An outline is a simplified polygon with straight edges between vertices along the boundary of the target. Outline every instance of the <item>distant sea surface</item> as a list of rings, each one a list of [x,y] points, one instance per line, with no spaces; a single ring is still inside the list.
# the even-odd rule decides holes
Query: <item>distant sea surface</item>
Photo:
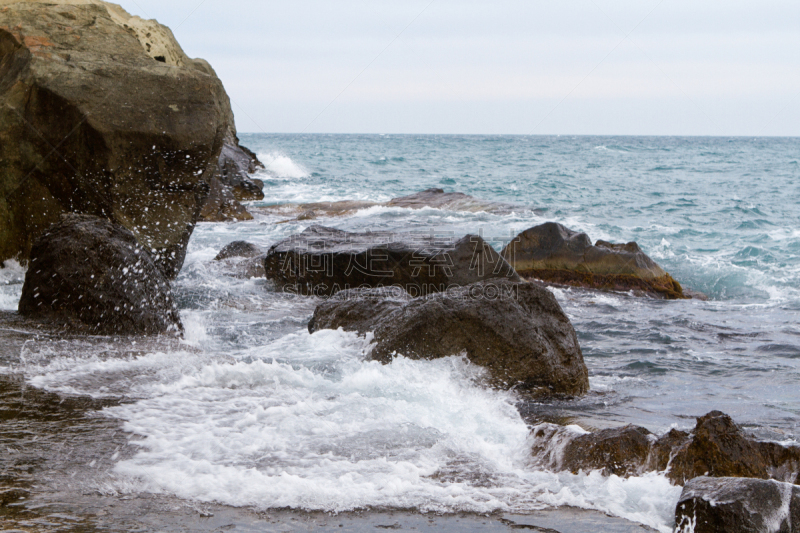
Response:
[[[531,464],[529,428],[543,419],[579,425],[588,430],[634,423],[661,434],[671,428],[692,429],[695,418],[717,408],[762,438],[796,443],[800,421],[800,138],[742,138],[348,135],[241,135],[241,143],[255,151],[267,167],[256,176],[264,181],[266,199],[252,206],[344,200],[384,201],[433,187],[515,206],[504,213],[369,207],[343,217],[275,224],[287,217],[257,213],[254,222],[199,224],[190,243],[186,263],[174,288],[187,333],[182,342],[101,338],[64,339],[35,336],[8,345],[0,356],[5,373],[38,390],[102,402],[95,414],[104,424],[75,457],[50,457],[52,486],[96,490],[110,498],[144,494],[265,511],[282,508],[328,511],[367,509],[489,513],[494,511],[524,513],[550,506],[573,506],[598,510],[668,532],[680,490],[657,474],[627,479],[590,474],[540,472]],[[309,334],[305,327],[318,301],[286,297],[262,279],[239,280],[211,261],[223,245],[244,239],[266,247],[315,223],[356,231],[379,230],[479,233],[499,248],[514,234],[550,220],[587,233],[593,241],[634,242],[685,286],[709,295],[709,300],[661,301],[624,294],[560,288],[552,289],[576,328],[590,375],[591,393],[579,400],[535,403],[476,384],[481,371],[459,357],[433,361],[396,360],[390,366],[364,360],[367,340],[338,330]],[[13,264],[0,271],[0,309],[15,310],[25,270]],[[117,425],[125,439],[113,447],[107,437],[107,424]],[[108,451],[96,466],[79,463],[92,456],[92,446]]]

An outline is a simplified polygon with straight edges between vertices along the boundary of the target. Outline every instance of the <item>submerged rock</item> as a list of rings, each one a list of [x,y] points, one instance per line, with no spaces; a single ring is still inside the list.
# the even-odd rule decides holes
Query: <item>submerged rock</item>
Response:
[[[800,532],[800,486],[768,480],[726,477],[722,478],[699,477],[691,480],[686,484],[676,507],[676,533],[716,533],[721,532],[740,533],[785,533]]]
[[[442,237],[429,234],[378,232],[356,233],[315,225],[302,232],[272,246],[268,252],[264,264],[267,276],[282,290],[297,294],[325,296],[350,288],[365,287],[399,286],[414,296],[440,292],[452,286],[462,286],[486,279],[504,279],[519,281],[518,274],[480,237],[472,234],[457,240],[451,236]]]
[[[547,282],[599,289],[626,291],[632,290],[667,299],[685,298],[682,287],[667,273],[643,252],[635,242],[624,244],[614,244],[599,240],[594,246],[586,234],[573,231],[560,224],[550,222],[529,229],[520,234],[500,253],[522,276],[539,279]]]
[[[549,424],[542,424],[533,430],[534,445],[532,451],[535,460],[542,466],[558,471],[600,470],[621,476],[637,475],[650,471],[666,472],[667,477],[676,484],[680,485],[697,476],[761,478],[796,483],[800,469],[800,448],[755,440],[744,433],[729,416],[716,410],[697,419],[696,427],[691,434],[673,429],[658,439],[644,428],[633,426],[603,430],[592,433],[578,434],[572,429]]]
[[[280,222],[308,220],[321,216],[331,217],[349,215],[359,210],[377,206],[407,208],[411,209],[434,208],[453,211],[478,212],[482,211],[500,214],[505,214],[525,207],[511,204],[483,200],[458,192],[446,192],[442,189],[433,188],[403,197],[399,197],[383,203],[349,200],[330,202],[322,202],[298,204],[281,204],[254,208],[257,212],[276,215],[294,216],[294,218]]]
[[[465,354],[471,362],[488,370],[493,385],[503,388],[515,387],[536,394],[581,395],[589,390],[588,374],[574,329],[551,292],[534,284],[497,279],[484,281],[419,298],[412,298],[400,288],[394,287],[377,289],[344,291],[319,305],[309,325],[309,332],[340,328],[361,333],[374,332],[371,358],[387,364],[398,354],[413,359],[430,359]]]
[[[245,258],[249,258],[256,257],[264,253],[263,249],[259,246],[245,241],[235,241],[225,246],[217,255],[214,259],[217,261],[225,259],[238,257]]]
[[[442,189],[432,188],[411,195],[395,198],[384,204],[388,207],[399,207],[415,209],[427,208],[434,208],[455,211],[477,212],[484,211],[502,214],[512,211],[515,206],[507,204],[482,200],[460,192],[446,192]]]
[[[258,277],[265,277],[264,262],[266,255],[260,246],[244,241],[234,241],[223,248],[213,260],[225,263],[226,269],[226,273],[234,277],[246,279]]]
[[[34,243],[19,305],[19,314],[28,317],[84,323],[90,332],[97,334],[154,334],[182,331],[182,326],[172,298],[169,282],[129,230],[102,218],[86,215],[69,214],[64,216]]]
[[[102,216],[131,230],[141,245],[153,253],[153,259],[168,278],[175,278],[183,263],[186,247],[209,191],[209,184],[218,172],[222,144],[236,145],[235,130],[229,101],[222,84],[207,61],[188,59],[168,27],[132,16],[116,5],[96,0],[30,0],[15,2],[2,0],[0,12],[0,261],[15,257],[24,262],[30,257],[31,244],[66,211]]]

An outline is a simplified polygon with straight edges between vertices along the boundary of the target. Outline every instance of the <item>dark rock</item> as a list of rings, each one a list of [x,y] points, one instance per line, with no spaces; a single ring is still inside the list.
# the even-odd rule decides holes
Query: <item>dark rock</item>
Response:
[[[519,281],[518,274],[480,237],[472,234],[460,239],[419,234],[382,232],[366,233],[352,233],[316,225],[271,247],[265,260],[266,278],[274,280],[278,287],[288,292],[307,295],[332,295],[342,289],[361,287],[401,286],[413,296],[443,291],[449,287],[467,285],[485,279],[504,279]]]
[[[540,465],[555,470],[600,470],[622,476],[636,475],[649,471],[666,472],[667,477],[680,486],[690,479],[705,475],[715,477],[740,477],[769,479],[796,484],[800,470],[800,448],[755,440],[747,435],[725,414],[714,411],[697,419],[697,424],[692,434],[674,429],[657,439],[646,429],[634,426],[605,430],[584,434],[552,424],[543,424],[534,428],[532,454]]]
[[[235,198],[232,188],[224,184],[219,179],[215,178],[211,180],[210,191],[205,202],[202,207],[199,217],[199,221],[208,222],[223,222],[253,220],[252,215]]]
[[[264,199],[263,188],[263,183],[258,180],[252,180],[249,175],[253,173],[259,168],[265,168],[253,153],[246,148],[238,145],[234,137],[234,142],[224,144],[220,153],[218,165],[219,169],[217,177],[222,184],[231,188],[232,194],[237,201],[260,200]]]
[[[362,335],[376,330],[388,316],[401,309],[413,299],[402,287],[382,287],[370,289],[352,289],[339,292],[334,296],[318,306],[308,325],[308,329],[310,333],[325,329],[337,329],[341,328],[347,331],[355,331]]]
[[[0,507],[4,507],[11,503],[15,502],[28,497],[31,491],[21,488],[10,488],[8,489],[0,489]]]
[[[744,478],[721,478],[699,477],[691,480],[686,484],[676,507],[676,533],[785,533],[800,532],[800,487],[786,483]]]
[[[246,258],[256,257],[264,253],[260,246],[244,241],[235,241],[223,247],[223,248],[214,259],[218,261],[229,258],[239,257]]]
[[[34,243],[19,305],[19,313],[27,317],[69,321],[76,320],[86,325],[90,332],[97,334],[157,334],[171,331],[179,332],[183,329],[172,299],[168,281],[130,231],[105,219],[87,215],[70,214],[63,217]]]
[[[258,277],[265,277],[264,262],[266,255],[261,247],[245,241],[234,241],[223,248],[215,258],[215,261],[221,261],[227,263],[225,273],[237,278],[247,279]]]
[[[575,474],[579,470],[589,471],[594,470],[602,470],[606,476],[612,474],[625,477],[642,473],[647,462],[653,442],[656,438],[645,428],[629,425],[621,428],[607,429],[575,437],[565,448],[563,459],[565,465],[569,465],[569,469]]]
[[[641,250],[636,243],[616,244],[600,241],[593,245],[586,234],[573,231],[558,223],[547,223],[526,230],[516,237],[500,254],[524,277],[536,278],[552,283],[599,289],[640,292],[659,297],[670,299],[684,298],[682,287]]]
[[[168,278],[175,278],[183,263],[186,247],[217,170],[223,141],[236,138],[232,112],[223,85],[207,62],[187,57],[168,28],[156,22],[133,17],[113,3],[56,1],[7,3],[0,12],[0,261],[11,258],[29,259],[32,243],[66,211],[101,216],[129,228]]]
[[[415,359],[430,359],[465,354],[471,362],[489,370],[492,385],[504,388],[516,387],[534,394],[581,395],[589,389],[588,374],[574,329],[553,295],[547,290],[530,283],[521,283],[499,278],[461,287],[456,287],[421,298],[412,298],[398,288],[344,291],[319,305],[309,326],[310,331],[341,327],[346,330],[359,332],[374,331],[374,344],[370,357],[388,364],[396,354]]]
[[[674,482],[681,484],[693,478],[705,475],[716,477],[743,477],[767,479],[775,479],[786,482],[795,483],[800,469],[800,447],[786,447],[776,443],[757,441],[747,436],[733,421],[729,416],[718,411],[714,411],[698,419],[692,439],[674,452],[668,475]]]

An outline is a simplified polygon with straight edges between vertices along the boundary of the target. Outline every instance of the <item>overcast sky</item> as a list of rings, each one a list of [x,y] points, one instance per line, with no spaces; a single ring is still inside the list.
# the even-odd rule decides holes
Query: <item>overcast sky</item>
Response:
[[[188,55],[208,59],[222,79],[232,101],[240,132],[581,134],[728,135],[800,135],[800,0],[433,0],[118,0],[129,12],[170,26]]]

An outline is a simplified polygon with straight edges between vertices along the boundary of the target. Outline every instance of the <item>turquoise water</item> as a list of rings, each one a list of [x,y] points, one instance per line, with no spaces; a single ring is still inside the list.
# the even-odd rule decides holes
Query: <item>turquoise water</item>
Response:
[[[257,152],[267,168],[259,173],[267,198],[251,207],[335,200],[382,201],[434,187],[515,206],[507,213],[369,207],[342,217],[276,224],[288,217],[256,212],[253,222],[199,224],[190,242],[186,264],[173,288],[187,332],[183,341],[36,338],[25,341],[17,362],[7,356],[3,363],[33,386],[66,395],[83,395],[112,400],[102,414],[126,432],[129,444],[105,459],[102,473],[68,461],[57,469],[81,489],[117,496],[152,495],[266,511],[286,507],[311,510],[398,509],[445,512],[532,512],[543,507],[567,505],[595,509],[668,532],[680,490],[658,474],[624,480],[593,473],[570,474],[539,471],[531,462],[529,429],[541,420],[556,420],[590,429],[634,423],[659,433],[673,427],[692,429],[695,417],[719,408],[763,438],[796,443],[800,423],[800,139],[341,135],[241,135],[242,143]],[[508,392],[484,389],[478,381],[482,371],[458,356],[429,362],[397,359],[388,366],[364,360],[369,342],[345,331],[307,332],[306,325],[318,300],[283,295],[262,279],[240,279],[212,259],[223,245],[242,238],[266,247],[316,222],[344,229],[481,233],[497,247],[516,233],[546,221],[557,221],[599,240],[634,241],[685,286],[707,293],[709,300],[666,301],[577,289],[552,289],[576,328],[590,375],[591,392],[578,400],[535,403]],[[0,308],[14,309],[24,270],[12,264],[0,272]]]
[[[690,416],[721,408],[748,425],[795,436],[800,398],[796,389],[800,335],[800,138],[545,137],[503,136],[253,135],[242,138],[268,161],[267,203],[351,199],[382,201],[432,187],[467,193],[479,198],[519,204],[519,210],[509,215],[381,210],[331,224],[346,229],[432,227],[461,234],[481,232],[499,247],[508,236],[545,221],[558,221],[593,238],[622,242],[634,241],[684,285],[708,294],[710,302],[663,302],[582,291],[555,291],[578,329],[596,393],[577,405],[563,405],[565,414],[601,416],[594,423],[636,422],[654,429],[690,424]]]
[[[588,233],[594,239],[635,240],[685,283],[718,299],[766,300],[795,297],[800,286],[800,139],[786,138],[538,137],[507,136],[245,135],[242,142],[269,156],[286,155],[309,175],[276,165],[274,174],[295,176],[289,182],[268,179],[265,191],[269,202],[356,199],[380,201],[434,187],[463,192],[484,199],[511,202],[543,211],[543,219],[558,221]],[[474,231],[470,224],[501,232],[497,237],[505,238],[505,229],[523,230],[538,219],[521,216],[500,220],[488,217],[464,221],[463,231]]]

